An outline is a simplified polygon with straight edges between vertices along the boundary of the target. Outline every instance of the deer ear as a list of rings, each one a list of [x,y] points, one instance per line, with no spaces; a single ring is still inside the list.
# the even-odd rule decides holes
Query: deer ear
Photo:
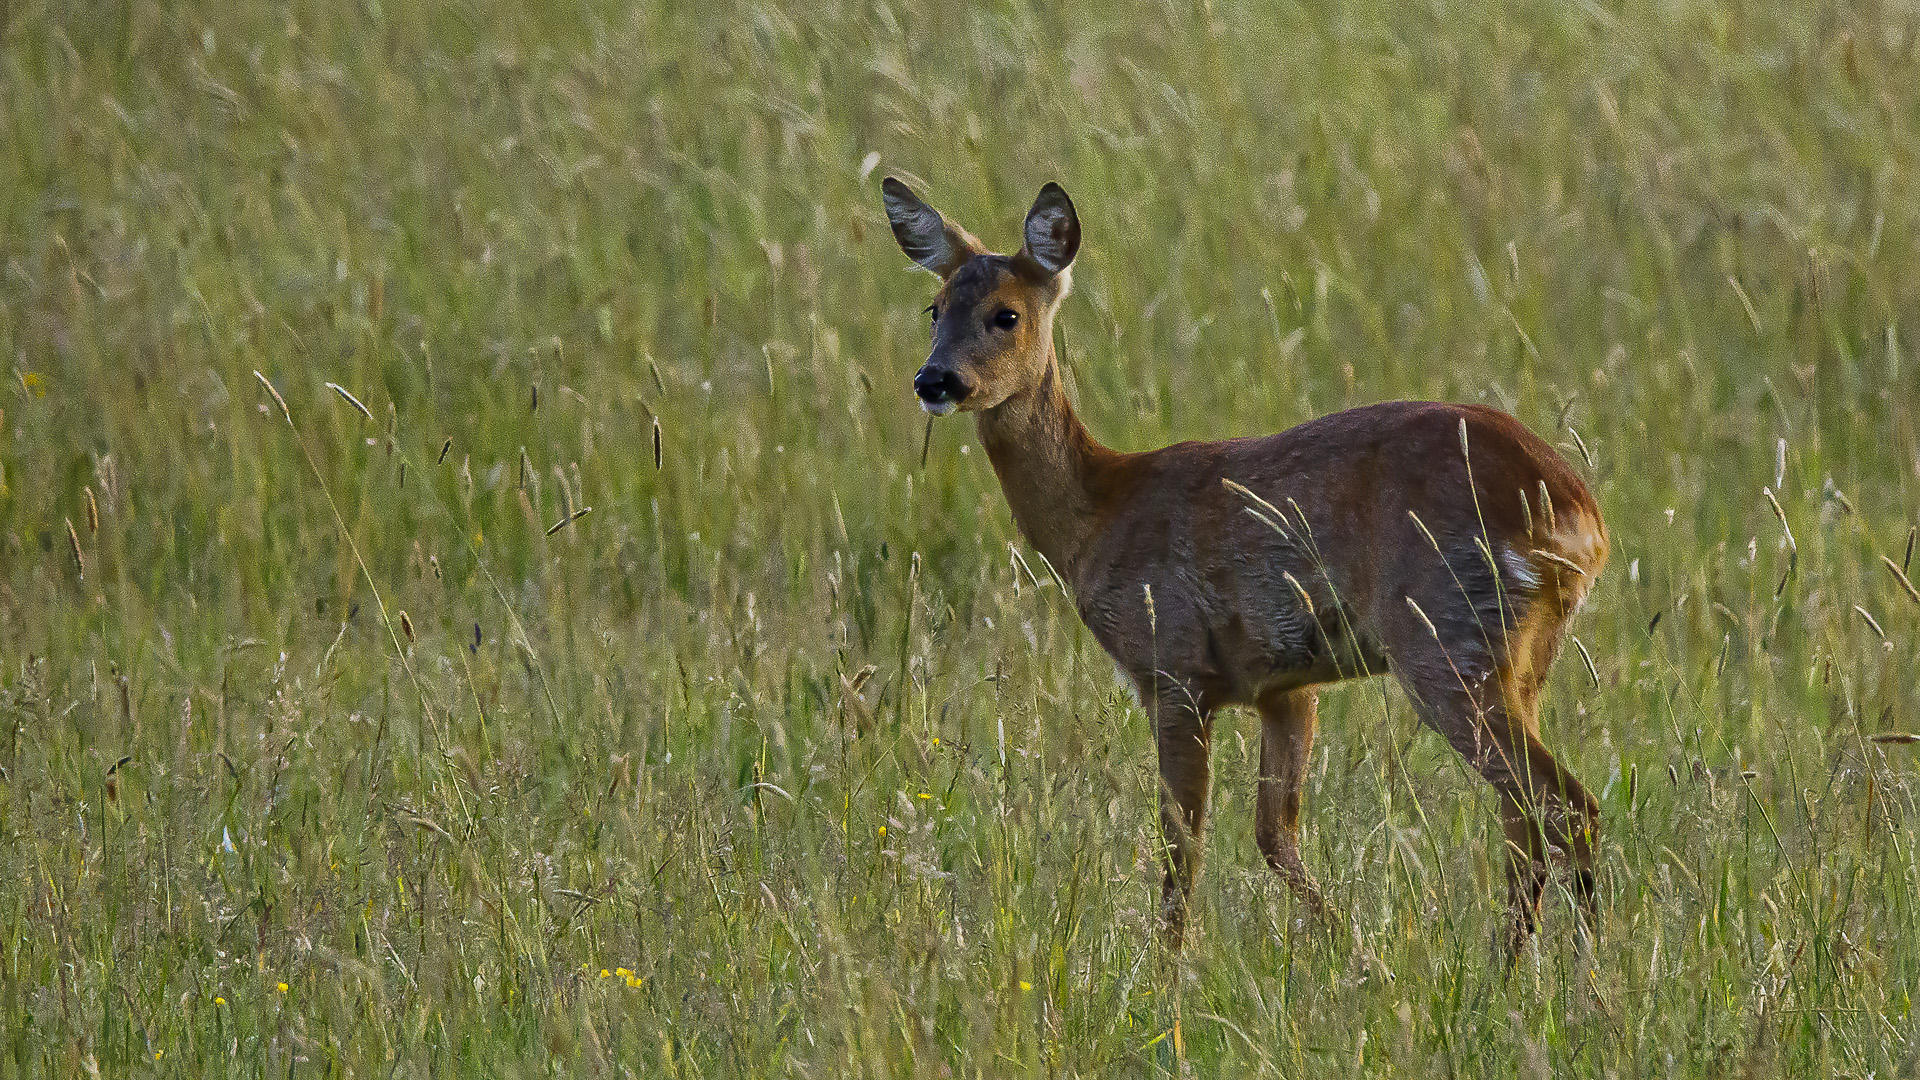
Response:
[[[1071,265],[1080,243],[1080,227],[1074,207],[1066,192],[1056,183],[1048,182],[1040,192],[1025,221],[1025,243],[1020,258],[1036,267],[1049,277],[1059,275]]]
[[[895,238],[906,255],[921,267],[945,280],[971,258],[983,250],[977,241],[963,230],[946,221],[942,215],[917,197],[908,186],[890,175],[883,180],[882,191],[886,212]]]

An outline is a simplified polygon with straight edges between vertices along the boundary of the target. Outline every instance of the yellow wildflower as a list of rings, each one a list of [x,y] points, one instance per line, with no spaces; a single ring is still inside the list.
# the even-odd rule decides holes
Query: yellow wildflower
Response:
[[[277,983],[277,989],[279,993],[284,994],[288,993],[290,989],[289,983],[282,981]]]

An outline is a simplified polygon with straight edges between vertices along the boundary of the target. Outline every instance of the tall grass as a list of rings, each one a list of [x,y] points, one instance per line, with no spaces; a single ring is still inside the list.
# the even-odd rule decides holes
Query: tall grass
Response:
[[[1920,505],[1919,13],[1903,4],[1163,4],[660,4],[87,4],[21,0],[0,17],[0,1023],[7,1074],[404,1075],[1907,1075],[1920,1065],[1911,1001],[1920,977],[1915,747],[1871,736],[1920,729],[1920,609],[1882,559],[1906,568]],[[1001,246],[1045,179],[1074,193],[1087,238],[1060,330],[1070,383],[1089,426],[1120,448],[1272,430],[1372,399],[1427,396],[1498,404],[1562,447],[1601,499],[1616,551],[1569,651],[1546,692],[1546,740],[1603,798],[1602,932],[1583,952],[1558,889],[1539,946],[1508,971],[1491,952],[1503,887],[1492,797],[1382,682],[1328,692],[1308,797],[1305,854],[1352,930],[1316,935],[1254,851],[1252,723],[1219,727],[1215,824],[1194,944],[1178,966],[1156,952],[1154,768],[1144,719],[1042,565],[1026,560],[969,424],[923,425],[909,395],[929,286],[894,250],[875,193],[889,171]]]

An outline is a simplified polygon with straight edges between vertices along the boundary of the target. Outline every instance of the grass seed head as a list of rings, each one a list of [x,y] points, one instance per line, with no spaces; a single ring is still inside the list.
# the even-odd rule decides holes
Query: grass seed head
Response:
[[[85,580],[85,561],[77,532],[71,520],[63,519],[65,525],[71,557],[73,562],[76,578],[80,580]]]
[[[1797,543],[1782,507],[1771,488],[1763,487],[1763,494],[1774,514],[1782,526],[1790,553],[1797,554]]]
[[[591,513],[593,507],[585,506],[564,516],[547,529],[545,535],[550,537],[567,526]]]
[[[1594,459],[1584,440],[1576,429],[1569,425],[1566,429],[1573,440],[1584,461],[1590,470],[1597,467]]]
[[[349,391],[340,384],[328,381],[325,385],[333,391],[362,415],[367,421],[373,421],[374,417],[368,407]]]
[[[1913,602],[1920,605],[1920,592],[1900,566],[1896,564],[1889,558],[1882,554],[1881,561]]]
[[[1411,596],[1406,596],[1405,602],[1436,641],[1440,640],[1437,628],[1421,607]]]
[[[1884,630],[1874,616],[1861,605],[1856,604],[1852,606],[1852,611],[1861,618],[1882,642],[1891,645]]]
[[[1301,600],[1309,616],[1314,615],[1314,605],[1310,594],[1290,571],[1283,571],[1282,576],[1295,591]]]
[[[255,377],[267,391],[278,406],[287,422],[292,425],[290,411],[284,399],[279,392],[266,377],[256,368],[253,372]]]

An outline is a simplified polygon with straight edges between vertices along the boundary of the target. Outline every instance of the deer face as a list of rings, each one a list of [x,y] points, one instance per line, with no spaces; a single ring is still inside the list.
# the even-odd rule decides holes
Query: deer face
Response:
[[[1026,219],[1026,245],[1015,255],[992,254],[968,233],[951,224],[891,176],[882,184],[889,220],[900,246],[917,264],[940,277],[944,285],[928,310],[932,317],[932,351],[913,382],[921,407],[937,416],[960,410],[989,409],[1039,382],[1048,366],[1052,316],[1071,286],[1070,267],[1079,242],[1079,225],[1070,200],[1055,183],[1045,186]]]

